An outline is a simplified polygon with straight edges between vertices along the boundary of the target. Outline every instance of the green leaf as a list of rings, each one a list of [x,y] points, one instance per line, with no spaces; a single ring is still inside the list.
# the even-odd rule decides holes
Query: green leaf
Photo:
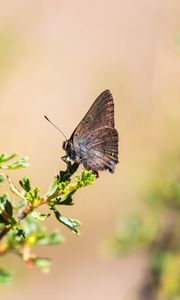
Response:
[[[5,179],[4,175],[0,174],[0,183],[4,182]]]
[[[0,269],[0,284],[10,284],[12,280],[12,276],[13,277],[11,273],[3,269]]]
[[[13,213],[13,209],[12,205],[8,199],[5,204],[5,210],[9,217],[12,218]]]
[[[52,245],[59,244],[63,242],[64,242],[64,238],[63,237],[60,233],[60,232],[56,230],[55,229],[52,233],[48,234],[40,239],[38,240],[38,244],[43,245]]]
[[[0,156],[0,164],[5,161],[6,156],[5,153],[1,153]]]
[[[42,221],[46,220],[50,215],[50,214],[41,213],[36,211],[33,211],[31,214],[33,218],[38,219],[36,220]]]
[[[9,225],[11,222],[7,220],[3,217],[3,214],[0,214],[0,224]]]
[[[69,192],[67,195],[66,194],[64,198],[63,196],[65,195],[62,195],[59,203],[56,204],[63,205],[73,205],[74,203],[73,202],[73,198],[70,196],[76,191],[71,191],[73,192]]]
[[[67,166],[67,169],[64,171],[60,171],[58,176],[57,177],[60,183],[63,182],[64,182],[70,179],[71,176],[75,173],[79,166],[80,165],[75,162],[72,164],[71,162],[67,161],[67,155],[63,157],[62,156],[62,160],[66,162]]]
[[[42,271],[44,272],[48,272],[50,268],[52,263],[50,259],[46,258],[42,258],[36,257],[38,258],[33,258],[32,260],[33,264],[37,267]]]
[[[4,153],[1,153],[0,156],[0,163],[8,161],[16,157],[18,155],[15,153],[11,154],[13,155],[8,156]]]
[[[71,181],[70,179],[59,183],[59,190],[64,191],[67,187]]]
[[[13,213],[13,209],[12,205],[8,199],[8,197],[5,193],[4,195],[0,197],[0,223],[4,223],[6,225],[11,223],[11,221]]]
[[[38,199],[39,198],[39,194],[40,190],[39,187],[36,187],[32,189],[32,194],[34,198],[34,199]]]
[[[0,196],[0,211],[1,213],[5,211],[5,205],[7,200],[8,202],[8,198],[7,194],[2,195],[4,196]]]
[[[4,169],[9,169],[7,170],[16,169],[23,168],[29,166],[28,157],[24,157],[14,162],[7,164],[5,164],[1,165],[1,168]]]
[[[54,211],[54,212],[57,220],[63,224],[70,229],[73,233],[78,234],[79,234],[79,232],[77,228],[78,227],[82,224],[77,220],[67,217],[63,216],[54,208],[51,209]]]
[[[55,197],[49,200],[49,204],[50,206],[61,205],[71,205],[75,204],[73,202],[73,200],[71,196],[77,191],[75,190],[68,192],[57,197]]]
[[[11,154],[13,155],[8,156],[4,153],[1,153],[0,156],[0,164],[12,159],[18,155],[15,153]]]
[[[52,183],[49,187],[48,191],[46,195],[48,197],[54,194],[56,190],[57,190],[59,186],[59,182],[57,177],[55,177]]]
[[[23,241],[25,238],[25,234],[24,230],[20,228],[21,229],[15,229],[14,234],[15,232],[14,236],[17,242]]]
[[[36,202],[37,201],[40,199],[40,195],[39,194],[40,190],[39,187],[33,187],[32,189],[25,193],[25,196],[26,200],[27,200],[32,204],[34,205]]]
[[[80,176],[76,176],[76,181],[79,187],[85,187],[85,186],[93,184],[96,178],[96,175],[91,172],[93,171],[90,171],[84,170]]]
[[[20,184],[23,189],[27,192],[29,192],[31,189],[30,182],[29,178],[25,177],[23,178],[21,178],[23,179],[19,181]]]

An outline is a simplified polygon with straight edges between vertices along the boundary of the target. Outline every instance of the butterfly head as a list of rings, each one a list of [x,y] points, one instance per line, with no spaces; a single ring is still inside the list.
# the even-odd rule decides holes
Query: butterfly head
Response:
[[[72,140],[66,140],[65,142],[64,140],[62,147],[65,152],[66,150],[66,153],[69,158],[73,160],[75,160],[76,156],[76,153],[72,142],[70,141]]]

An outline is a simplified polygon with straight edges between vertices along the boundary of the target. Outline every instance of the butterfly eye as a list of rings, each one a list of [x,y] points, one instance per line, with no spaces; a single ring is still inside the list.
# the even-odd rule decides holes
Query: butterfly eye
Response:
[[[68,157],[73,160],[76,158],[76,153],[73,146],[72,142],[69,140],[65,140],[67,141],[64,141],[62,146],[63,148],[63,150],[65,150]]]

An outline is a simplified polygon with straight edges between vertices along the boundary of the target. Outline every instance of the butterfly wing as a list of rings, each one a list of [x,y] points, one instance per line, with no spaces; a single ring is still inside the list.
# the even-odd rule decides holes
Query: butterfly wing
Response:
[[[116,129],[115,128],[107,127],[103,127],[95,130],[90,133],[89,134],[85,140],[84,143],[86,143],[85,147],[86,151],[87,152],[83,154],[86,158],[83,162],[84,167],[87,169],[94,170],[94,171],[101,170],[108,170],[112,173],[114,172],[116,164],[118,163],[118,133]]]
[[[117,131],[114,127],[114,105],[112,95],[109,90],[104,90],[92,105],[89,110],[74,131],[70,138],[75,150],[78,160],[83,164],[85,168],[95,171],[97,173],[98,170],[104,170],[106,169],[113,173],[118,160],[118,135]]]
[[[112,127],[114,127],[114,107],[113,98],[111,92],[108,90],[104,90],[98,97],[94,102],[84,117],[78,125],[71,136],[70,140],[76,139],[76,137],[79,139],[84,135],[97,128],[105,126]]]

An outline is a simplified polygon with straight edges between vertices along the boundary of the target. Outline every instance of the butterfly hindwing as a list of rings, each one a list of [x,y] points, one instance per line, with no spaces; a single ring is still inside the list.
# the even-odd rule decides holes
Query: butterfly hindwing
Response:
[[[116,129],[114,128],[106,127],[102,127],[90,133],[89,134],[84,142],[86,145],[86,156],[86,160],[84,161],[84,165],[86,168],[86,164],[91,170],[108,170],[113,173],[116,165],[118,162],[118,134]]]

